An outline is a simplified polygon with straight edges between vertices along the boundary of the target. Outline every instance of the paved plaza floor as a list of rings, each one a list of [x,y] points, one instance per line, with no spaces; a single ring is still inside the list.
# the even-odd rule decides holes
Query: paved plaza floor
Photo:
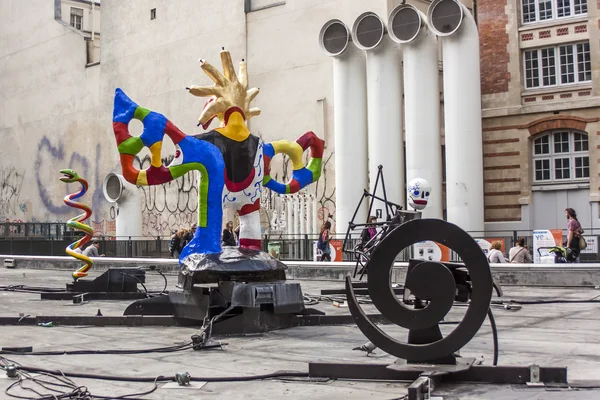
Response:
[[[284,370],[306,372],[310,361],[373,363],[395,362],[395,358],[377,350],[372,357],[351,349],[367,341],[356,325],[299,327],[243,337],[219,338],[229,344],[222,350],[186,351],[124,355],[4,356],[25,365],[71,372],[139,377],[171,376],[178,372],[188,372],[193,377],[231,377],[271,373]],[[499,330],[499,365],[522,365],[538,364],[544,367],[568,367],[569,381],[595,380],[600,384],[600,302],[526,305],[518,311],[495,308],[494,312]],[[210,382],[199,388],[169,389],[160,384],[158,390],[142,398],[150,399],[401,399],[406,395],[408,383],[330,380],[315,380],[295,378],[245,382]],[[0,326],[0,346],[33,346],[34,351],[89,349],[141,349],[175,345],[188,342],[198,328],[166,327]],[[55,315],[95,316],[99,308],[104,316],[120,316],[130,301],[94,301],[76,306],[70,301],[41,301],[38,294],[1,291],[0,296],[0,317],[16,317],[21,313],[32,316]],[[445,400],[460,399],[600,399],[600,389],[557,389],[519,385],[443,385],[434,393]],[[0,286],[20,284],[61,288],[69,281],[69,272],[49,270],[0,269]],[[600,295],[600,289],[504,287],[505,300],[560,299],[587,300]],[[116,396],[152,389],[152,383],[135,383],[73,378],[77,385],[85,385],[93,395]],[[468,357],[484,357],[484,366],[492,363],[492,333],[487,321],[472,341],[461,350],[461,355]],[[342,282],[301,281],[304,293],[319,295],[320,289],[342,287]],[[331,314],[349,313],[347,308],[334,307],[331,302],[323,301],[313,307]],[[406,341],[406,329],[385,324],[382,329],[400,340]],[[159,276],[148,275],[148,288],[161,291],[163,282]],[[3,391],[13,382],[0,373],[0,399],[11,398]],[[460,320],[465,308],[455,307],[447,317],[447,321]],[[18,389],[10,393],[35,398],[33,393]],[[442,325],[442,332],[446,334],[453,329],[453,325]],[[176,276],[169,275],[169,287],[174,288]],[[376,312],[373,306],[365,305],[366,312]]]

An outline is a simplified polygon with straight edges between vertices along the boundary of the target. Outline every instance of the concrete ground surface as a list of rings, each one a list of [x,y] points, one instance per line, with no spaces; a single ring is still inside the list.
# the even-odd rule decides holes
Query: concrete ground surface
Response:
[[[306,372],[310,361],[366,363],[392,363],[396,359],[378,350],[371,358],[351,349],[367,341],[356,325],[299,327],[243,337],[217,338],[229,344],[222,349],[121,355],[2,356],[29,366],[72,372],[139,377],[171,376],[178,372],[188,372],[194,378],[243,376],[271,373],[284,370]],[[518,311],[493,308],[499,331],[499,365],[504,365],[568,367],[569,381],[594,380],[600,386],[600,303],[528,304]],[[157,399],[402,399],[407,393],[408,382],[377,382],[288,378],[264,381],[207,383],[200,388],[168,389],[161,383],[155,392],[139,398]],[[199,329],[178,327],[76,327],[0,326],[0,346],[33,346],[35,351],[91,349],[145,349],[186,343]],[[518,400],[525,399],[600,399],[600,388],[583,390],[530,387],[524,385],[448,384],[437,389],[433,395],[445,400],[462,399]],[[70,301],[41,301],[38,294],[0,291],[0,317],[14,317],[21,313],[34,316],[55,315],[95,315],[99,308],[105,316],[119,316],[131,301],[94,301],[76,306]],[[0,286],[19,284],[60,288],[69,282],[69,272],[54,270],[0,269]],[[600,291],[592,289],[504,287],[504,300],[562,299],[588,300],[600,295]],[[95,396],[118,396],[152,389],[153,383],[134,383],[72,378],[77,385],[84,385]],[[464,357],[484,357],[484,366],[492,363],[492,337],[489,325],[486,321],[475,337],[460,351]],[[302,281],[303,292],[316,295],[321,289],[343,287],[343,283]],[[335,307],[324,299],[313,307],[331,314],[348,313],[348,309]],[[384,324],[383,329],[398,340],[406,341],[406,329]],[[146,286],[151,290],[162,290],[163,278],[148,273]],[[455,307],[446,317],[446,321],[459,321],[466,307]],[[13,382],[0,373],[0,399],[11,398],[3,391]],[[17,388],[9,393],[36,398],[35,394]],[[442,333],[448,334],[455,325],[442,325]],[[174,287],[176,276],[168,275],[169,289]],[[377,311],[369,304],[363,307],[369,313]],[[38,386],[40,393],[51,393]]]

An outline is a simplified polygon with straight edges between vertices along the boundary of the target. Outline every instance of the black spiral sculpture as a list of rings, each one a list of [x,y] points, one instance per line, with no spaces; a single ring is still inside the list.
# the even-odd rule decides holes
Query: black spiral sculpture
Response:
[[[399,301],[394,293],[390,283],[390,273],[395,259],[399,252],[415,243],[427,240],[435,241],[452,249],[460,256],[469,274],[472,287],[470,304],[463,319],[451,333],[437,341],[421,344],[413,344],[400,342],[389,336],[369,320],[357,301],[350,277],[346,277],[346,290],[349,308],[358,327],[371,342],[385,352],[402,359],[425,362],[442,358],[452,354],[460,349],[472,339],[486,318],[492,296],[493,282],[489,264],[479,245],[463,230],[457,226],[442,220],[432,219],[417,219],[402,224],[392,231],[374,250],[369,262],[367,279],[368,291],[373,303],[383,316],[391,322],[415,332],[436,327],[452,307],[455,299],[456,285],[452,271],[442,263],[427,261],[422,262],[415,266],[407,277],[405,285],[417,298],[427,300],[428,304],[422,309],[409,308]]]

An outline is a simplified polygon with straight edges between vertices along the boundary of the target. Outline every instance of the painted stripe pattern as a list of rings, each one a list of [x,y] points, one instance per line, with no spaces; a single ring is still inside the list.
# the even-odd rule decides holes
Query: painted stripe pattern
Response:
[[[92,259],[74,250],[82,248],[91,240],[93,234],[93,230],[90,226],[82,223],[91,216],[92,212],[90,207],[82,203],[74,201],[84,195],[88,189],[88,184],[86,180],[78,176],[77,172],[70,170],[61,170],[61,173],[68,174],[68,178],[61,178],[61,182],[72,183],[76,182],[81,185],[81,189],[77,192],[71,193],[64,198],[64,203],[68,206],[85,211],[83,213],[67,221],[66,225],[76,230],[84,232],[85,236],[75,242],[70,244],[65,250],[67,254],[85,263],[82,267],[72,273],[72,276],[75,281],[80,278],[87,276],[88,272],[92,267],[94,263]]]
[[[295,193],[310,184],[315,182],[320,178],[322,169],[322,158],[324,147],[324,141],[316,136],[313,132],[309,131],[294,142],[283,140],[265,144],[263,150],[264,158],[265,174],[263,180],[263,186],[279,194],[290,194]],[[286,154],[292,162],[293,170],[291,180],[285,184],[279,182],[271,178],[270,173],[270,163],[272,159],[277,154]],[[310,149],[310,158],[308,164],[305,166],[302,161],[302,154],[308,149]]]

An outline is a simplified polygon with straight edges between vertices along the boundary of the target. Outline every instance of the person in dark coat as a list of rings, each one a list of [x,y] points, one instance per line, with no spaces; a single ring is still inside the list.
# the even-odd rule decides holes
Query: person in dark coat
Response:
[[[233,231],[233,223],[232,221],[228,221],[226,225],[226,228],[223,230],[222,243],[223,246],[236,246],[237,242],[235,234]]]

